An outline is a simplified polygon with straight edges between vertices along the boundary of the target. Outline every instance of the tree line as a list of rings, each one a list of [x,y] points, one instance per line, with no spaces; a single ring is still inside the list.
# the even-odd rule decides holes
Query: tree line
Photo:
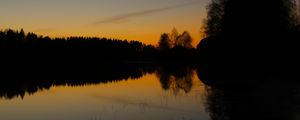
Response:
[[[138,58],[142,59],[144,55],[149,56],[153,54],[156,50],[154,46],[150,45],[146,45],[140,42],[136,41],[131,41],[116,39],[105,38],[91,37],[74,37],[58,38],[54,38],[39,36],[35,34],[30,32],[26,34],[23,29],[19,31],[9,29],[4,31],[0,31],[0,48],[4,53],[11,54],[16,52],[16,54],[21,53],[29,55],[32,57],[38,57],[33,55],[41,53],[47,56],[58,57],[68,57],[64,55],[67,54],[71,57],[77,56],[97,58],[98,57],[102,57],[102,59],[108,58],[113,59],[138,59]]]
[[[190,53],[195,50],[191,44],[192,40],[188,32],[178,35],[178,34],[175,28],[172,34],[166,38],[169,43],[165,45],[165,34],[162,34],[161,40],[159,42],[157,47],[154,45],[147,45],[141,42],[107,38],[91,37],[77,37],[55,38],[51,38],[47,36],[40,36],[34,33],[25,33],[23,29],[19,30],[8,29],[0,31],[0,49],[3,53],[8,55],[15,54],[19,56],[35,57],[46,58],[59,58],[69,60],[74,59],[84,58],[92,60],[105,60],[109,61],[113,60],[120,61],[156,61],[164,59],[174,59],[177,53],[185,54],[189,52]],[[165,57],[166,53],[173,54]],[[170,41],[174,41],[172,45]],[[178,57],[186,57],[178,55]],[[177,58],[182,59],[184,58]]]

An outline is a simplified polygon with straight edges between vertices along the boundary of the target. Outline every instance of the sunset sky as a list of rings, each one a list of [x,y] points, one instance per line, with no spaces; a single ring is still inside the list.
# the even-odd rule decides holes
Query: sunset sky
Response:
[[[24,28],[25,32],[34,32],[40,35],[44,35],[52,37],[81,36],[91,36],[117,38],[132,40],[137,40],[149,44],[156,44],[159,38],[161,33],[171,31],[173,27],[177,28],[179,32],[186,30],[190,32],[194,40],[193,45],[196,45],[199,41],[201,37],[201,28],[206,12],[206,7],[209,1],[210,0],[1,0],[0,9],[0,29],[5,29],[9,28],[16,29]]]

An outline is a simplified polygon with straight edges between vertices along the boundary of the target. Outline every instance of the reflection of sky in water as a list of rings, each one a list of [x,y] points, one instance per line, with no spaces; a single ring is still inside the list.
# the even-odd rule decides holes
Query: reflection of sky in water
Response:
[[[82,87],[54,87],[49,90],[41,91],[33,95],[26,95],[24,99],[18,98],[10,100],[0,100],[0,119],[23,120],[64,120],[68,119],[73,120],[139,120],[151,119],[156,120],[196,119],[207,120],[209,119],[208,114],[204,111],[203,100],[204,88],[199,79],[195,76],[193,80],[193,85],[190,92],[187,93],[181,89],[174,94],[174,89],[164,90],[161,88],[161,84],[155,74],[147,75],[137,80],[131,80],[120,82],[106,84],[94,85]]]

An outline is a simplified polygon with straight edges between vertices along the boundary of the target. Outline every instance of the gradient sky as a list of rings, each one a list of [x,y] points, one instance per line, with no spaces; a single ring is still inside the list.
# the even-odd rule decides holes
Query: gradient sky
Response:
[[[170,32],[174,26],[177,28],[180,33],[186,30],[190,32],[194,40],[193,44],[196,45],[199,41],[201,37],[201,28],[206,12],[206,7],[209,1],[210,0],[0,0],[0,29],[12,28],[13,29],[19,29],[23,28],[26,32],[34,32],[40,35],[46,35],[52,37],[79,36],[88,36],[107,37],[141,41],[148,44],[157,44],[160,34],[164,32]]]

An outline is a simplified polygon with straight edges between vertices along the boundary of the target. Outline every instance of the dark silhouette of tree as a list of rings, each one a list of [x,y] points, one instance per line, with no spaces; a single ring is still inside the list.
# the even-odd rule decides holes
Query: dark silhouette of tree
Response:
[[[20,41],[24,41],[25,37],[25,33],[23,29],[21,29],[19,35],[19,37]]]
[[[168,34],[167,33],[163,33],[161,36],[158,44],[160,44],[158,46],[161,51],[165,51],[170,49],[171,47],[170,39]]]
[[[206,19],[204,23],[204,32],[206,35],[207,36],[214,36],[218,34],[221,30],[221,24],[224,13],[225,1],[227,0],[212,0],[208,7],[208,14]]]
[[[170,39],[173,44],[173,46],[176,46],[178,42],[177,39],[178,41],[179,34],[176,28],[174,27],[172,30],[171,34],[170,35]]]
[[[280,63],[282,66],[289,67],[283,63],[296,64],[298,62],[290,62],[296,59],[295,56],[300,49],[299,36],[299,25],[295,11],[295,0],[253,0],[249,1],[229,0],[213,0],[208,7],[208,13],[204,28],[205,28],[206,38],[202,40],[198,45],[197,48],[199,59],[212,64],[227,65],[231,64],[232,67],[236,67],[236,69],[255,69],[259,67],[259,72],[268,69],[274,70],[275,64]],[[277,58],[288,58],[283,61]]]
[[[295,13],[295,8],[296,8],[294,0],[279,0],[249,1],[243,2],[235,0],[212,0],[211,4],[208,7],[208,15],[205,23],[205,32],[208,36],[212,36],[222,34],[222,33],[228,35],[232,34],[232,36],[242,36],[238,34],[253,36],[264,35],[268,33],[281,32],[289,29],[294,26],[296,21],[297,17]]]
[[[300,14],[300,1],[298,1],[300,0],[296,1],[297,7],[298,8],[296,13],[298,17],[298,21],[300,22],[300,18],[299,20]]]
[[[177,46],[178,47],[182,47],[188,49],[192,49],[193,48],[192,43],[192,39],[189,33],[190,32],[184,31],[179,37],[178,35],[176,42],[177,40],[175,47]]]
[[[159,56],[160,57],[158,57],[160,61],[169,62],[180,62],[188,64],[190,63],[194,63],[197,61],[196,56],[196,51],[194,47],[192,45],[192,39],[190,35],[187,31],[185,31],[181,34],[178,34],[176,28],[173,28],[172,32],[170,34],[166,33],[164,33],[162,34],[158,44]]]
[[[176,28],[173,28],[171,33],[170,34],[166,33],[163,33],[161,36],[159,43],[159,48],[161,48],[160,45],[165,46],[167,46],[167,49],[175,48],[177,47],[181,47],[185,49],[191,49],[193,48],[192,43],[192,38],[189,33],[188,31],[185,31],[181,34],[179,34]]]

